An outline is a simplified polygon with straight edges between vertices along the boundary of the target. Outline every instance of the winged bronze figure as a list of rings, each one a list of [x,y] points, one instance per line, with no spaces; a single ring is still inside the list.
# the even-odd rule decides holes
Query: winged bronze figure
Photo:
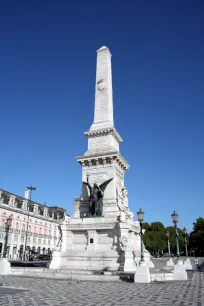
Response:
[[[113,178],[110,179],[106,181],[99,185],[98,185],[95,183],[91,186],[88,179],[88,175],[87,177],[87,182],[83,182],[89,189],[90,193],[89,200],[90,205],[89,207],[89,211],[90,215],[95,216],[102,216],[103,212],[103,202],[104,192],[107,186],[112,180]]]

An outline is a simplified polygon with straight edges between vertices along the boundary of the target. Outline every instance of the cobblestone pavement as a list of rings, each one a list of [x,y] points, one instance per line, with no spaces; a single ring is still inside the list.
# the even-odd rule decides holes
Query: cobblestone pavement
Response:
[[[0,306],[18,306],[22,305],[33,306],[53,305],[96,306],[109,306],[130,305],[138,306],[149,305],[147,306],[157,305],[204,306],[204,272],[195,272],[191,280],[179,282],[157,282],[149,284],[138,284],[127,282],[91,282],[85,281],[81,282],[64,280],[34,278],[11,276],[0,276],[0,281],[5,287],[0,286]],[[10,286],[13,288],[4,288]]]

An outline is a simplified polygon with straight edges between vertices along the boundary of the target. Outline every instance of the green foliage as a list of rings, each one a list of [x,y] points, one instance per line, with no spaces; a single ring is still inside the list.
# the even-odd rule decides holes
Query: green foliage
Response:
[[[169,237],[171,249],[171,252],[176,255],[176,234],[174,226],[166,227],[160,222],[152,222],[150,225],[146,222],[142,225],[145,230],[145,233],[143,237],[145,246],[148,251],[153,252],[168,252],[168,239],[166,233],[169,232]],[[188,248],[190,252],[190,249],[195,250],[197,255],[204,255],[204,218],[198,218],[194,224],[194,230],[187,238],[187,243],[189,240],[189,244]],[[181,229],[177,228],[179,243],[180,253],[185,251],[184,239],[184,235]]]
[[[145,226],[146,231],[143,237],[144,238],[144,242],[146,249],[152,253],[153,252],[168,252],[168,239],[166,233],[169,232],[169,238],[170,242],[171,250],[172,253],[176,254],[176,236],[175,227],[171,226],[166,228],[164,226],[161,222],[152,222],[150,226],[148,228],[147,226],[147,222]],[[179,240],[180,252],[185,250],[184,249],[184,236],[182,230],[178,228],[177,230],[178,232]],[[146,229],[149,228],[148,230]]]
[[[204,255],[204,218],[200,218],[202,217],[198,218],[194,224],[194,228],[193,226],[194,231],[190,234],[189,241],[189,245],[190,249],[196,250],[195,251],[197,256],[199,256]]]
[[[150,227],[149,223],[145,222],[142,224],[142,228],[146,230],[147,232],[150,228]]]
[[[160,222],[152,222],[151,225],[151,230],[155,232],[164,231],[165,230],[164,225]]]

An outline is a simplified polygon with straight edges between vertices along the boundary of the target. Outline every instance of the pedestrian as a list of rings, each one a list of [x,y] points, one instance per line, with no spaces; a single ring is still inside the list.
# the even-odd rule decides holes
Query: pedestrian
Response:
[[[195,259],[195,268],[197,272],[199,269],[199,260],[196,256]]]

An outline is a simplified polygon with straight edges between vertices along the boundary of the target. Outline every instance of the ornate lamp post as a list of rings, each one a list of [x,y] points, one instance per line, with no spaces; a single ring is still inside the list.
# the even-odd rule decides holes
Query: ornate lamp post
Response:
[[[134,282],[137,283],[149,283],[151,282],[151,278],[149,268],[147,264],[145,263],[144,258],[144,251],[143,236],[142,227],[142,223],[144,219],[144,213],[141,209],[137,212],[138,218],[138,220],[140,224],[140,228],[141,244],[141,259],[139,264],[136,268],[136,272],[134,276]]]
[[[24,260],[26,259],[26,255],[27,241],[28,232],[29,216],[29,211],[31,203],[32,194],[32,191],[37,189],[35,188],[37,187],[33,187],[31,186],[26,188],[29,190],[30,190],[30,197],[29,201],[30,203],[28,203],[28,216],[27,220],[26,235],[25,241],[24,252]],[[29,257],[30,255],[30,250],[29,252]]]
[[[138,218],[139,223],[140,221],[140,228],[141,244],[141,262],[144,262],[144,255],[143,242],[143,238],[142,227],[142,223],[144,219],[144,213],[141,209],[137,212]]]
[[[186,255],[186,259],[184,261],[184,265],[187,271],[188,270],[192,270],[193,268],[192,269],[192,264],[188,256],[187,241],[187,230],[184,226],[183,230],[184,238],[185,251]]]
[[[3,258],[6,258],[7,256],[7,250],[8,236],[9,230],[12,224],[12,219],[10,216],[7,220],[6,224],[5,225],[6,232],[5,237],[4,247],[3,254]]]
[[[166,233],[168,241],[168,252],[169,258],[171,256],[170,247],[170,242],[169,238],[170,234],[168,230]]]
[[[178,218],[178,214],[174,211],[172,215],[171,215],[173,223],[174,223],[176,234],[176,247],[177,257],[177,261],[179,261],[180,253],[179,248],[178,233],[177,228]]]
[[[184,243],[185,247],[186,259],[188,256],[187,242],[187,230],[184,226],[183,230],[184,238]]]

